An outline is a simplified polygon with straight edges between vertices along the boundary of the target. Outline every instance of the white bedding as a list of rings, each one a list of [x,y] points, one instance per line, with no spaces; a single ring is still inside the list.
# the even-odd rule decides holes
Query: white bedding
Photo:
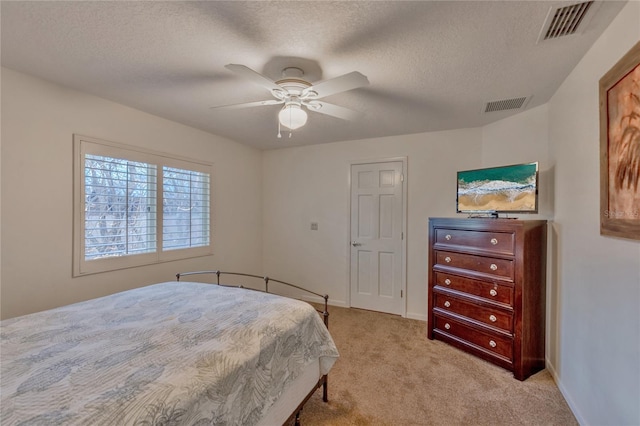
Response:
[[[200,283],[167,282],[1,322],[1,425],[8,425],[122,425],[183,424],[188,425],[219,424],[248,425],[261,423],[278,399],[312,362],[318,363],[319,375],[326,374],[338,357],[337,349],[317,312],[307,303],[265,293]],[[296,396],[301,400],[306,394]]]

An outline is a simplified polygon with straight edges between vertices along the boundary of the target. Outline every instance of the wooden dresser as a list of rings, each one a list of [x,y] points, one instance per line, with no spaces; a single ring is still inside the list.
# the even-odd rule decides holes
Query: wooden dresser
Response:
[[[523,380],[545,367],[546,221],[484,218],[459,219],[451,218],[430,218],[429,226],[428,338],[441,340],[512,371],[516,379]]]

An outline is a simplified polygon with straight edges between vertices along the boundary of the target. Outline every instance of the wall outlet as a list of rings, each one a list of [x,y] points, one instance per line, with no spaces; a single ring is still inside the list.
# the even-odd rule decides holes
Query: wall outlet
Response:
[[[317,231],[318,229],[318,223],[316,222],[311,222],[311,226],[310,229],[314,231]]]

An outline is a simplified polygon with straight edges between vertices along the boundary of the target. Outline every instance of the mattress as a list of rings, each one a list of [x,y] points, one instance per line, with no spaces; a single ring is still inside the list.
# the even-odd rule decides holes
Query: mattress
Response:
[[[286,415],[281,412],[296,407],[319,377],[327,373],[337,358],[339,352],[315,309],[305,302],[245,289],[190,282],[166,282],[1,322],[1,421],[2,425],[37,424],[92,425],[199,424],[261,424]]]
[[[317,384],[322,375],[320,372],[319,360],[317,359],[305,366],[303,370],[284,390],[280,396],[258,422],[259,426],[266,426],[283,425],[295,411],[301,401]]]

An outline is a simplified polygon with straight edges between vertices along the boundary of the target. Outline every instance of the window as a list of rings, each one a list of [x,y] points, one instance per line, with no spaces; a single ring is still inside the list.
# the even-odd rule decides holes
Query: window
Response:
[[[81,275],[204,255],[212,254],[211,197],[211,165],[75,135],[74,146],[74,276]]]
[[[115,256],[131,255],[156,251],[156,173],[156,165],[109,157],[85,154],[84,159],[84,239],[85,243],[84,260],[92,260]]]
[[[173,168],[164,166],[163,171],[163,244],[164,250],[182,249],[192,247],[208,246],[210,242],[209,199],[209,174],[200,172]]]

